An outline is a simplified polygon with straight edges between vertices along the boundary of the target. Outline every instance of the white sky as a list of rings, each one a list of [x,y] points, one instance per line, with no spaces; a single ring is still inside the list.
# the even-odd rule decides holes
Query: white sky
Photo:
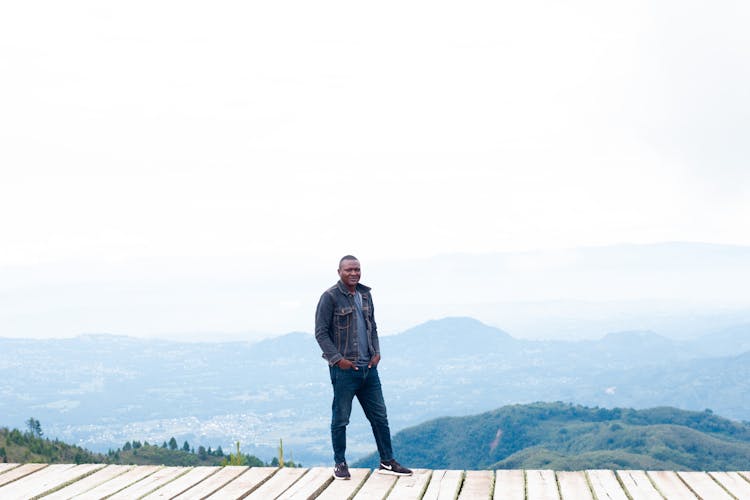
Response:
[[[143,258],[286,258],[332,261],[349,252],[371,259],[464,252],[472,253],[679,240],[750,245],[750,90],[750,4],[740,1],[408,2],[90,1],[3,2],[0,16],[0,269],[32,268],[45,264],[125,262]]]

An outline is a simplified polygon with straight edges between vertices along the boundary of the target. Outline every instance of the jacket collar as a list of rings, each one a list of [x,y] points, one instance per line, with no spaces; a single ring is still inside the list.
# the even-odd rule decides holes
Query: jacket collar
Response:
[[[345,295],[349,295],[350,293],[347,287],[340,280],[337,282],[337,286],[339,290],[339,291]],[[371,288],[361,284],[362,283],[358,283],[356,286],[356,291],[359,291],[361,293],[366,292],[370,292]]]

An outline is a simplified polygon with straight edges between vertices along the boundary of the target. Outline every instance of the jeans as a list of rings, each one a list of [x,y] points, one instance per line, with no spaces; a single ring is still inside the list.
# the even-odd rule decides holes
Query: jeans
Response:
[[[346,427],[349,422],[353,398],[356,396],[371,426],[381,460],[386,461],[393,459],[392,445],[385,404],[377,371],[377,367],[343,370],[335,365],[330,367],[330,372],[334,395],[333,399],[332,410],[331,432],[335,463],[345,462],[346,438]]]

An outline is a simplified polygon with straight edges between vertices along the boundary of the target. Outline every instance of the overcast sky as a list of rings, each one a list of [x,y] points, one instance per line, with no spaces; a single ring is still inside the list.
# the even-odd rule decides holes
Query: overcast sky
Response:
[[[454,253],[480,253],[630,243],[688,241],[750,245],[750,29],[750,4],[740,1],[408,2],[90,1],[3,2],[0,12],[0,269],[33,271],[51,265],[81,269],[158,258],[200,259],[230,258],[317,269],[350,252],[370,261]],[[90,327],[117,332],[117,323]]]

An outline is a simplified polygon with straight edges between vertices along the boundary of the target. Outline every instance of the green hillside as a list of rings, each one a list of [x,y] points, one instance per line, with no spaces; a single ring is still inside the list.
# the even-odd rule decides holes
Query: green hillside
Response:
[[[546,468],[560,470],[603,468],[682,470],[746,470],[750,465],[750,424],[731,421],[715,415],[711,411],[692,412],[669,408],[656,408],[644,410],[591,408],[560,403],[536,403],[508,406],[479,415],[436,419],[399,432],[392,439],[398,460],[411,467],[427,468],[474,469]],[[361,466],[375,466],[378,458],[372,454],[354,465]]]
[[[29,463],[102,463],[107,461],[106,456],[91,452],[78,446],[71,445],[55,440],[44,439],[31,432],[22,432],[16,429],[0,428],[0,462]]]
[[[235,465],[263,466],[268,465],[253,455],[237,453],[226,456],[219,446],[216,451],[199,445],[197,452],[184,441],[182,448],[178,447],[174,437],[160,445],[137,441],[128,442],[121,448],[111,450],[106,454],[95,453],[78,446],[51,439],[44,438],[38,421],[30,418],[31,425],[28,431],[22,432],[17,429],[0,428],[0,462],[13,463],[94,463],[183,466],[214,466],[230,464]],[[297,466],[293,462],[287,461],[286,466]]]

